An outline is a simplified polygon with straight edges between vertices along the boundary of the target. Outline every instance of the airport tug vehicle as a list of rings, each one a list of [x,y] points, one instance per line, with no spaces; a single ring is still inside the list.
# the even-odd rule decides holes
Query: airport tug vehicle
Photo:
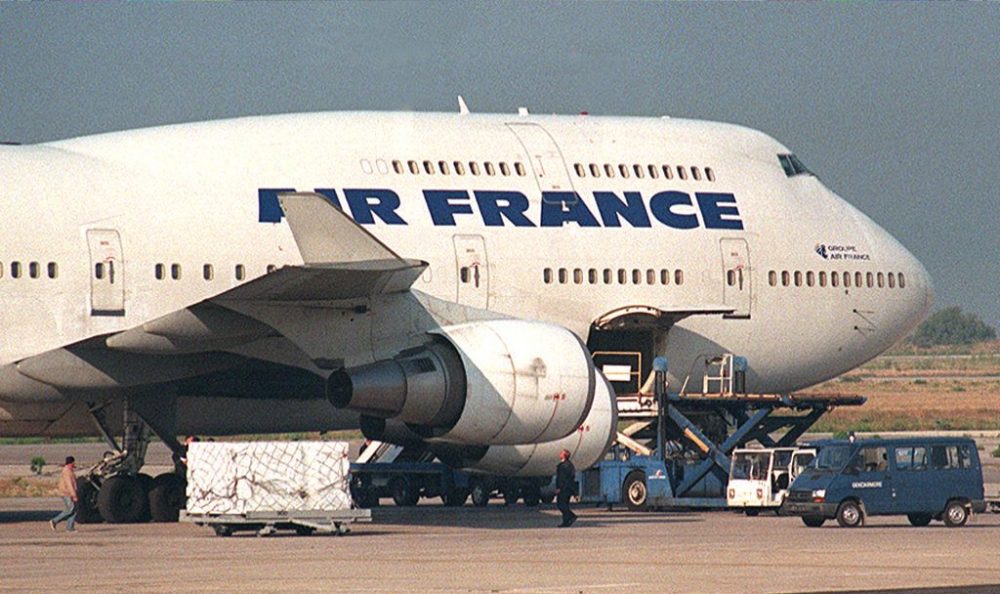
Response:
[[[626,388],[618,392],[618,419],[629,424],[620,430],[609,455],[593,467],[579,473],[581,501],[606,505],[610,509],[618,503],[635,512],[655,508],[725,508],[731,505],[727,490],[734,460],[743,465],[742,449],[753,443],[769,452],[762,461],[760,479],[755,479],[751,497],[741,499],[733,491],[733,505],[752,512],[779,507],[787,486],[814,452],[795,449],[796,441],[826,412],[838,406],[856,406],[865,403],[865,397],[840,395],[748,394],[744,391],[746,362],[742,357],[727,353],[705,359],[712,372],[704,374],[702,390],[696,394],[686,393],[686,385],[672,392],[665,383],[667,360],[659,356],[654,360],[648,382],[631,395]],[[617,390],[642,370],[640,356],[632,366],[621,362],[629,353],[609,352],[594,354],[600,369],[603,355],[609,361],[603,368]],[[616,386],[615,377],[621,371],[620,381]],[[739,482],[733,488],[744,492]]]
[[[769,510],[778,511],[788,492],[789,486],[816,456],[816,450],[811,448],[780,447],[782,448],[745,448],[734,450],[731,460],[727,494],[727,506],[731,508],[743,509],[748,516],[756,516],[760,511]]]

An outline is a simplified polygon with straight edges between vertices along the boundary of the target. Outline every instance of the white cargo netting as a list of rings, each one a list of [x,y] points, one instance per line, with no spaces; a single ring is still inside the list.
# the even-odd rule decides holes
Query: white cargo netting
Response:
[[[344,442],[248,442],[244,443],[194,442],[188,447],[187,512],[198,514],[242,514],[250,512],[287,511],[337,511],[350,509],[348,444]]]

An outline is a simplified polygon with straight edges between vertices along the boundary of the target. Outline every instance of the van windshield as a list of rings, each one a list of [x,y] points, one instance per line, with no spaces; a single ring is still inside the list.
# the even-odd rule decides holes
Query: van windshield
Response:
[[[770,458],[768,453],[760,452],[739,452],[734,455],[731,466],[731,479],[740,480],[764,480],[767,475]]]
[[[847,444],[827,446],[822,448],[813,463],[813,468],[824,470],[831,470],[838,471],[845,467],[850,458],[851,446]]]

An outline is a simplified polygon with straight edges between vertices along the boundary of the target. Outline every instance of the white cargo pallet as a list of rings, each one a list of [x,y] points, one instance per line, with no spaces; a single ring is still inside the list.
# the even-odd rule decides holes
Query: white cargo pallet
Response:
[[[350,509],[335,511],[260,511],[235,514],[199,514],[181,511],[179,520],[201,526],[211,526],[219,536],[228,536],[237,531],[256,531],[259,537],[273,534],[280,529],[292,529],[302,536],[314,532],[343,535],[350,531],[345,524],[371,521],[371,511],[367,509]]]

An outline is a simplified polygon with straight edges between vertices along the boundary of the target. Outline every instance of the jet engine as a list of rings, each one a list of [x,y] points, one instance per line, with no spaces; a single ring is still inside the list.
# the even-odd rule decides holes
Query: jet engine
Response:
[[[401,352],[393,358],[333,373],[327,380],[327,395],[334,406],[358,411],[367,416],[402,422],[424,440],[473,445],[510,445],[555,441],[578,429],[593,404],[598,375],[586,347],[576,336],[561,326],[520,320],[490,320],[440,328],[426,345]]]
[[[517,445],[495,445],[480,449],[470,448],[436,451],[441,459],[452,465],[467,470],[505,476],[527,477],[554,475],[559,459],[559,452],[564,449],[569,451],[575,467],[579,469],[588,468],[601,460],[610,448],[617,433],[617,408],[613,389],[606,379],[599,373],[596,394],[592,408],[579,428],[569,435],[558,440],[541,443]]]

